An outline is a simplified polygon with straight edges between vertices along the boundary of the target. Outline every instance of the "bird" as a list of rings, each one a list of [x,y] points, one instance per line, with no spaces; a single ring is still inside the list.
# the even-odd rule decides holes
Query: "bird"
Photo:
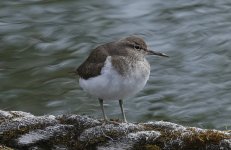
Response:
[[[114,41],[100,45],[91,51],[87,59],[75,70],[79,77],[79,85],[84,91],[97,98],[99,102],[102,112],[105,123],[108,121],[103,105],[105,101],[118,100],[122,115],[123,119],[123,122],[127,122],[123,106],[123,100],[134,95],[143,89],[146,83],[149,78],[150,72],[150,65],[144,56],[151,55],[155,55],[165,57],[170,57],[163,53],[151,50],[148,49],[146,43],[143,38],[136,36],[130,36]]]

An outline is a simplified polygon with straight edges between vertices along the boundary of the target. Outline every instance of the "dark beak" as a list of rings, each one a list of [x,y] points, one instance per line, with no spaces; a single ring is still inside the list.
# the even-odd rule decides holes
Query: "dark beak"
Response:
[[[169,56],[163,53],[154,51],[152,50],[147,50],[147,54],[150,55],[156,55],[164,57],[169,57]]]

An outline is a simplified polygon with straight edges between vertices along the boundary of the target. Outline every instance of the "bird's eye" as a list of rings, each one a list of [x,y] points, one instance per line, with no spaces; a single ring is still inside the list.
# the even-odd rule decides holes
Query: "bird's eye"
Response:
[[[138,45],[134,45],[134,48],[138,50],[141,50],[141,47]]]

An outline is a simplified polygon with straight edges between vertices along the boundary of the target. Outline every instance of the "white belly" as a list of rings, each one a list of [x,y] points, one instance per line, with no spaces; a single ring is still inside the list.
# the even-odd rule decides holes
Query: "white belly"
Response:
[[[79,83],[82,88],[87,92],[96,97],[99,98],[106,100],[117,100],[126,98],[134,95],[138,92],[143,89],[149,77],[150,71],[149,64],[147,68],[147,66],[141,67],[142,69],[141,70],[137,69],[135,69],[133,73],[128,76],[121,76],[113,67],[111,63],[111,57],[109,56],[106,61],[105,66],[102,68],[101,75],[100,75],[96,77],[90,78],[86,80],[82,78],[79,79]]]

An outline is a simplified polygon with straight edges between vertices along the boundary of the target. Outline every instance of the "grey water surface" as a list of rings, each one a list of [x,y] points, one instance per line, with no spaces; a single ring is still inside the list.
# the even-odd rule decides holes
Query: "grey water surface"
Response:
[[[103,0],[46,0],[7,0],[0,2],[0,109],[9,110],[20,110],[30,112],[37,115],[69,113],[86,114],[98,118],[102,117],[100,108],[97,99],[82,91],[78,84],[78,78],[70,72],[76,69],[84,60],[93,48],[101,44],[130,35],[138,35],[144,38],[151,49],[167,53],[171,58],[148,57],[152,69],[150,78],[144,89],[134,97],[125,100],[125,108],[127,119],[131,122],[142,122],[158,120],[169,121],[189,126],[194,126],[204,128],[231,129],[231,0],[206,0],[202,1],[178,0],[174,1],[152,0],[137,1],[131,0],[124,1],[120,0],[115,1]],[[107,115],[111,118],[121,118],[118,101],[108,101],[105,105]]]

